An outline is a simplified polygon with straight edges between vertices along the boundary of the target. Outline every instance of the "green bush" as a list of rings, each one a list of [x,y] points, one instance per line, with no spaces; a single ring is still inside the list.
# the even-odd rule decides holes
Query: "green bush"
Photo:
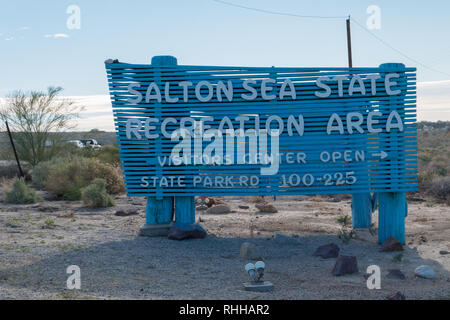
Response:
[[[82,199],[85,205],[96,208],[103,207],[109,207],[115,205],[113,200],[111,196],[107,193],[106,188],[106,180],[97,178],[88,186],[82,190]]]
[[[35,191],[27,186],[23,178],[15,178],[10,189],[5,190],[3,197],[4,202],[8,203],[17,204],[27,204],[36,203],[39,199]]]
[[[96,158],[100,160],[101,162],[109,164],[115,166],[119,166],[120,162],[119,151],[117,147],[112,145],[106,145],[108,146],[103,146],[101,150],[97,151]]]
[[[68,158],[63,158],[58,157],[54,158],[49,161],[42,162],[35,166],[32,170],[32,183],[34,187],[40,189],[44,189],[46,180],[47,179],[52,168],[55,167],[64,165],[68,160]]]
[[[55,164],[51,166],[47,177],[44,184],[44,189],[52,192],[69,200],[80,200],[81,189],[89,185],[95,178],[100,178],[106,180],[106,191],[111,194],[116,194],[124,192],[124,184],[119,169],[107,164],[102,163],[96,159],[76,157],[62,161],[55,161]]]

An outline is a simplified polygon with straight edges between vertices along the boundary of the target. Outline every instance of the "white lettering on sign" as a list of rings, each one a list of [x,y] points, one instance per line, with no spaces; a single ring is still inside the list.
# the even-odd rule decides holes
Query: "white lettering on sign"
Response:
[[[247,101],[257,100],[259,96],[263,101],[269,101],[277,99],[282,100],[288,99],[293,100],[297,99],[296,83],[289,79],[280,80],[270,78],[259,80],[248,79],[238,83],[231,80],[213,82],[205,80],[200,81],[194,85],[191,81],[172,82],[166,81],[161,88],[156,82],[152,82],[145,88],[141,88],[140,83],[131,83],[127,86],[130,97],[126,100],[130,103],[140,104],[144,99],[145,103],[153,102],[162,103],[163,99],[167,103],[178,103],[180,98],[173,95],[173,93],[182,90],[183,98],[183,102],[187,102],[195,96],[196,100],[203,102],[217,101],[221,102],[225,101],[232,102],[234,98],[235,86],[240,89],[242,88],[244,92],[240,94],[240,98]],[[369,92],[371,95],[375,95],[383,88],[377,86],[377,80],[383,78],[378,74],[371,74],[364,77],[357,75],[353,75],[350,77],[340,75],[332,77],[325,76],[321,76],[316,79],[315,83],[318,89],[313,94],[319,98],[327,98],[336,93],[338,97],[351,96],[358,94],[365,95]],[[401,76],[397,73],[386,73],[383,83],[385,92],[388,96],[401,94],[401,90],[395,88],[398,84],[398,80]]]
[[[336,134],[351,134],[378,133],[383,131],[390,132],[395,129],[402,133],[404,129],[403,121],[400,115],[396,110],[392,110],[389,114],[384,114],[378,111],[372,111],[364,114],[359,112],[351,112],[344,114],[333,113],[329,118],[326,129],[327,135]],[[180,122],[175,118],[170,117],[166,118],[160,123],[160,119],[150,117],[143,121],[137,118],[128,118],[125,125],[126,138],[138,140],[145,139],[157,139],[161,135],[170,140],[175,130],[184,129],[189,136],[194,136],[194,129],[198,130],[198,134],[202,135],[206,130],[210,129],[213,124],[217,125],[216,119],[211,116],[205,116],[200,119],[194,119],[190,117],[185,117],[181,118]],[[232,120],[228,116],[224,116],[219,122],[218,126],[218,130],[222,135],[228,130],[235,132],[239,131],[246,132],[246,127],[251,120],[255,133],[263,130],[267,130],[269,136],[276,135],[278,136],[286,132],[290,136],[296,135],[303,136],[305,126],[303,115],[289,115],[286,120],[277,115],[271,115],[261,124],[259,115],[254,116],[252,120],[247,116],[240,115],[234,118],[234,123],[238,122],[238,126],[234,125]],[[168,125],[177,127],[172,132],[168,132]],[[384,116],[385,120],[384,127],[380,127],[380,121]]]

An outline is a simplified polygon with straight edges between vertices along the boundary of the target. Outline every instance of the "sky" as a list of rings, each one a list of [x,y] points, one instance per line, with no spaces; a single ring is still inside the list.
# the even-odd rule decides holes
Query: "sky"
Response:
[[[95,128],[113,130],[111,106],[109,101],[104,60],[110,58],[132,63],[149,63],[154,55],[174,55],[180,64],[190,65],[277,66],[315,67],[320,66],[347,67],[347,55],[345,17],[351,14],[353,66],[369,67],[388,62],[401,62],[418,69],[418,120],[450,120],[450,42],[448,36],[450,29],[450,1],[444,0],[425,1],[325,0],[308,1],[292,0],[223,0],[237,5],[255,8],[260,11],[233,6],[215,0],[130,0],[126,1],[84,0],[38,0],[30,1],[16,0],[0,2],[0,99],[14,90],[42,90],[51,85],[63,86],[64,94],[85,105],[86,109],[79,124],[79,130]],[[379,29],[367,29],[367,20],[374,21],[373,13],[366,10],[373,5],[379,8]],[[76,12],[69,10],[74,6],[79,9],[79,19],[74,19]],[[320,16],[328,18],[303,18],[298,16]],[[263,11],[286,13],[291,15],[271,14]]]

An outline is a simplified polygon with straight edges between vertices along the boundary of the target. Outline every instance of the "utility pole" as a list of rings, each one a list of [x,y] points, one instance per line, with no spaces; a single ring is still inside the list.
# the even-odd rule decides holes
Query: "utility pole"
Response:
[[[13,150],[17,164],[19,171],[20,177],[24,177],[24,176],[20,163],[16,150],[14,142],[10,131],[9,126],[7,121],[5,121],[6,127],[9,137]]]
[[[356,193],[352,194],[352,226],[355,228],[367,228],[371,226],[371,218],[374,207],[372,197],[370,192],[365,193]],[[348,60],[348,67],[351,68],[353,67],[352,57],[351,36],[351,32],[350,23],[351,17],[349,15],[346,21],[347,38]]]
[[[348,58],[348,64],[349,68],[351,68],[353,67],[352,60],[352,53],[351,42],[351,38],[350,19],[350,15],[349,15],[346,21],[347,37]]]

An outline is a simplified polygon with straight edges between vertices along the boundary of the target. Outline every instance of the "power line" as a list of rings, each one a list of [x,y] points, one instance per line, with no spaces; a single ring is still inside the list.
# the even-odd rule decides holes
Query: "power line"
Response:
[[[302,15],[283,12],[279,12],[251,7],[241,5],[232,3],[226,1],[218,0],[212,0],[212,1],[230,6],[244,9],[263,13],[276,15],[287,16],[302,18],[309,18],[330,19],[338,19],[347,18],[344,16],[324,16],[306,15]]]
[[[450,74],[433,68],[426,65],[417,60],[412,58],[401,51],[397,49],[375,34],[369,30],[352,17],[350,17],[350,18],[355,24],[368,33],[383,44],[392,50],[396,52],[405,58],[431,71],[432,71],[443,74],[443,75],[450,76]]]
[[[431,71],[445,75],[450,77],[450,73],[448,73],[432,68],[417,60],[412,58],[401,51],[397,49],[375,34],[369,30],[352,17],[348,16],[326,16],[306,15],[302,15],[268,10],[245,6],[225,1],[219,0],[212,0],[212,1],[230,6],[253,11],[260,12],[268,14],[284,16],[289,16],[299,18],[306,18],[329,19],[345,19],[349,18],[359,27],[367,32],[376,39],[384,45],[392,50],[396,52],[405,58]]]

